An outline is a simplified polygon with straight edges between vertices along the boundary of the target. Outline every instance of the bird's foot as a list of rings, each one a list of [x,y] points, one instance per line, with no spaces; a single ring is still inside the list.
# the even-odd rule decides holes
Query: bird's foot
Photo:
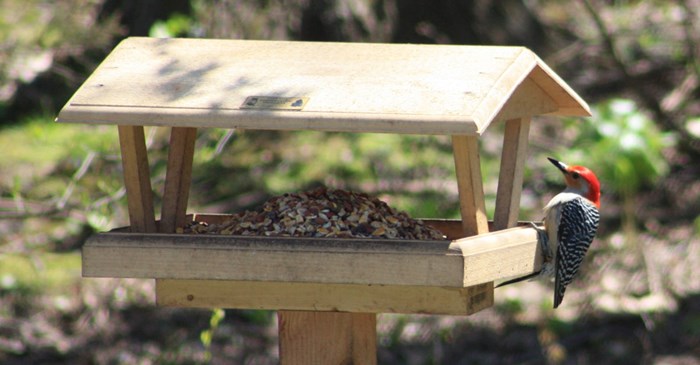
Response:
[[[546,230],[538,225],[534,222],[530,222],[530,224],[537,232],[538,238],[538,242],[541,246],[544,262],[548,262],[554,259],[551,257],[550,253],[548,237]]]

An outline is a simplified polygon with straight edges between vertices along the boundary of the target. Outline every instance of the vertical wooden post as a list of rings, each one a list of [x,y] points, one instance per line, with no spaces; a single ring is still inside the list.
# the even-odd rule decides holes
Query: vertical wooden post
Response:
[[[280,365],[343,364],[376,364],[376,314],[370,313],[311,312],[298,311],[278,311],[280,351]]]
[[[500,230],[513,227],[517,224],[520,205],[520,201],[522,190],[524,167],[527,155],[528,137],[530,122],[530,116],[525,118],[513,119],[506,122],[497,192],[494,219],[493,230]]]
[[[196,138],[196,128],[174,127],[171,130],[169,150],[161,216],[159,231],[165,233],[174,233],[176,228],[183,226],[185,222],[188,199],[191,182],[191,177],[195,142]]]
[[[452,137],[453,150],[460,202],[460,206],[462,219],[462,224],[465,236],[470,236],[488,232],[488,221],[486,213],[482,177],[480,167],[480,161],[478,149],[478,136],[466,136],[456,135]]]
[[[150,173],[145,142],[144,130],[143,126],[118,126],[121,152],[128,206],[130,223],[132,232],[156,232],[156,226],[153,205],[153,194],[150,179]]]

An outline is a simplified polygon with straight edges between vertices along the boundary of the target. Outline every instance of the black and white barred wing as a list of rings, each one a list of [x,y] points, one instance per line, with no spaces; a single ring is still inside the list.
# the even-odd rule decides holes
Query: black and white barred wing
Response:
[[[562,204],[561,211],[561,220],[558,231],[559,243],[556,256],[556,264],[554,299],[554,309],[562,302],[566,288],[576,275],[587,252],[596,234],[599,222],[599,212],[595,205],[583,198],[577,198]]]

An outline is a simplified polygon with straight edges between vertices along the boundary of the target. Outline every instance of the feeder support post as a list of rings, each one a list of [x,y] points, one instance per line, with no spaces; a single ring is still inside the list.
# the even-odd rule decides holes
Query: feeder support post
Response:
[[[466,237],[488,232],[488,219],[486,213],[478,147],[478,136],[472,136],[454,135],[452,138],[453,149],[458,187],[462,220],[463,232]]]
[[[120,125],[118,128],[122,161],[130,222],[132,232],[152,233],[156,232],[156,226],[153,205],[153,194],[150,179],[150,173],[145,142],[144,130],[143,126],[124,126]]]
[[[163,233],[175,233],[176,227],[182,227],[185,223],[187,206],[191,181],[193,158],[197,128],[181,127],[172,127],[171,132],[169,150],[161,216],[161,220],[159,230]]]
[[[506,121],[503,143],[502,153],[495,208],[493,230],[500,230],[515,227],[517,223],[520,206],[520,201],[522,190],[524,168],[527,156],[528,135],[530,126],[530,117],[514,119]]]
[[[325,364],[376,364],[376,314],[372,313],[309,312],[299,311],[278,311],[280,361],[280,365]]]

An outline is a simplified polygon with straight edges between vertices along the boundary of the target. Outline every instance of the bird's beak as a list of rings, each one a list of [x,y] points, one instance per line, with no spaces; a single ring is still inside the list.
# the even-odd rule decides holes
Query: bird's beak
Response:
[[[568,174],[567,168],[569,167],[564,163],[555,159],[548,157],[548,160],[562,172],[562,173],[567,174]]]

